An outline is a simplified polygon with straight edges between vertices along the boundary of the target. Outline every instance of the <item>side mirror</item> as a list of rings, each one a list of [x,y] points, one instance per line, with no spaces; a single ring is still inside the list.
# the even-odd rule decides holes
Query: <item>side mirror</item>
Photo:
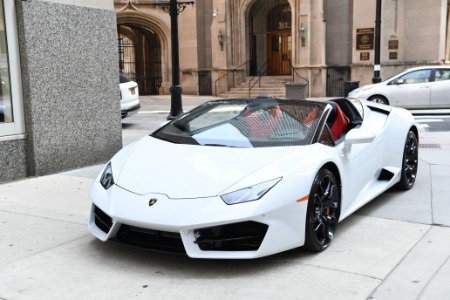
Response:
[[[350,145],[355,144],[361,144],[368,143],[372,142],[375,138],[376,134],[372,131],[373,130],[356,128],[357,129],[353,129],[348,132],[345,138],[345,143]]]
[[[351,130],[347,133],[345,137],[345,141],[343,151],[344,155],[351,152],[352,145],[355,144],[361,144],[368,143],[372,142],[375,138],[375,134],[372,130],[356,128]]]
[[[397,79],[395,83],[398,85],[404,84],[404,80],[402,79],[398,79],[398,81]]]

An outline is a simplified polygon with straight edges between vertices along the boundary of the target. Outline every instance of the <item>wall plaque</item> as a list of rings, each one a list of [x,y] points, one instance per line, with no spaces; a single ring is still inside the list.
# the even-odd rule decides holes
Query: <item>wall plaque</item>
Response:
[[[360,60],[362,61],[366,61],[370,60],[370,52],[361,52],[360,55]]]
[[[392,60],[397,60],[398,58],[398,53],[396,52],[389,52],[389,59]]]
[[[374,28],[364,28],[360,29],[356,29],[356,50],[373,50],[374,48]]]
[[[389,40],[388,44],[389,50],[394,50],[398,49],[399,43],[399,41],[397,40]]]

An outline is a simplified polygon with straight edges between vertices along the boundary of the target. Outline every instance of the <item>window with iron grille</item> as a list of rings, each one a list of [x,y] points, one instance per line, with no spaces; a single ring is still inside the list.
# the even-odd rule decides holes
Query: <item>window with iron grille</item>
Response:
[[[139,89],[141,95],[149,95],[158,94],[161,86],[162,79],[161,74],[161,47],[159,38],[157,34],[149,29],[139,25],[129,24],[122,24],[118,26],[118,47],[120,72],[126,77],[138,83]]]

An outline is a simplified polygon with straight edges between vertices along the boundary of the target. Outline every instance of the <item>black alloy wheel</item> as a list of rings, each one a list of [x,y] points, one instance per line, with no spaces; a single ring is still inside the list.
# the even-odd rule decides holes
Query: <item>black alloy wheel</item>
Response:
[[[401,178],[399,184],[398,182],[398,187],[404,190],[408,190],[412,188],[415,182],[418,168],[418,157],[419,147],[418,140],[416,135],[413,131],[409,131],[405,144],[402,163]]]
[[[317,252],[325,250],[331,242],[334,236],[339,218],[340,210],[340,191],[337,182],[333,173],[326,169],[321,169],[314,179],[309,197],[306,220],[305,244],[304,247],[311,251]]]

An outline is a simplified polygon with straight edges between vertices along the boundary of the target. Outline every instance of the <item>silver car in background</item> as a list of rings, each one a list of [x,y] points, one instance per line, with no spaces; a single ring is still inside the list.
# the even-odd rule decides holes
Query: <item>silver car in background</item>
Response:
[[[417,67],[408,69],[380,83],[367,85],[358,88],[349,93],[349,97],[368,100],[379,103],[407,108],[450,108],[450,66],[426,66],[424,67]]]

